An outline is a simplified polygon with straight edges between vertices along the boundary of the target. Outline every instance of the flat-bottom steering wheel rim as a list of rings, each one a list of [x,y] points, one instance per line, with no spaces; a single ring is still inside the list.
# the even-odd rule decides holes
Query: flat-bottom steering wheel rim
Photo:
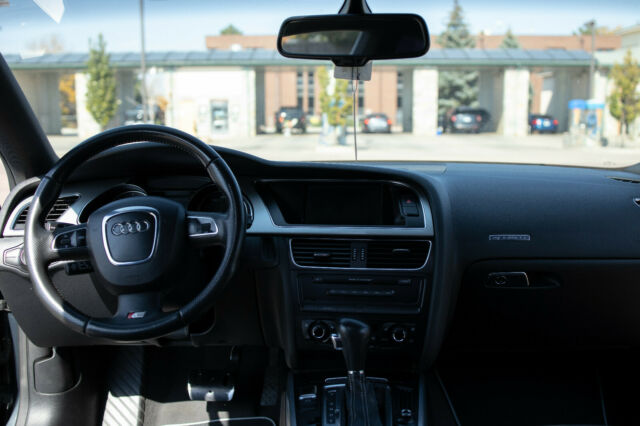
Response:
[[[25,228],[25,256],[35,294],[51,314],[71,329],[88,336],[120,341],[138,341],[157,338],[185,327],[213,305],[216,297],[232,276],[238,259],[245,231],[245,215],[241,190],[235,177],[226,163],[213,148],[191,135],[169,127],[153,125],[134,125],[108,130],[92,137],[70,150],[42,179],[31,202]],[[221,219],[224,231],[216,235],[217,240],[223,241],[224,250],[219,267],[211,279],[194,298],[176,311],[162,313],[148,320],[143,317],[132,317],[130,322],[112,318],[103,319],[93,318],[81,312],[62,298],[49,277],[48,265],[60,255],[61,250],[54,250],[56,234],[45,229],[45,217],[59,196],[64,184],[72,173],[86,161],[107,150],[134,142],[153,142],[165,144],[180,149],[195,158],[204,168],[214,184],[218,186],[228,199],[226,217]],[[67,249],[69,260],[73,260],[77,253]]]

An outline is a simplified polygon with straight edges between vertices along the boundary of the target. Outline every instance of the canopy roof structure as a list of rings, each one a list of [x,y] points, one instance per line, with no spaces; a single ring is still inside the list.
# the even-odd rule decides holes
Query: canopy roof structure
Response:
[[[501,49],[448,49],[433,49],[423,56],[418,58],[375,62],[377,65],[457,67],[534,67],[581,67],[588,66],[591,58],[588,52],[580,50],[549,49],[543,50]],[[164,67],[266,66],[290,66],[321,65],[326,61],[299,60],[284,58],[276,50],[258,49],[247,49],[237,51],[229,50],[147,52],[146,57],[147,66]],[[4,55],[5,59],[11,68],[28,70],[57,69],[84,69],[88,58],[88,53],[58,53],[26,58],[13,54]],[[140,64],[140,52],[122,53],[111,53],[111,64],[117,68],[137,68]]]

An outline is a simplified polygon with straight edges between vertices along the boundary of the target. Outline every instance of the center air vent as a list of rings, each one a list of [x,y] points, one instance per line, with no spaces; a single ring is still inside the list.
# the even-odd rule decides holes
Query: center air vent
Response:
[[[374,269],[418,269],[424,266],[427,261],[431,242],[424,240],[389,240],[309,239],[291,239],[291,251],[294,262],[300,267],[322,267],[345,268]]]
[[[68,209],[70,205],[78,199],[78,196],[72,196],[62,197],[57,199],[53,206],[47,215],[46,222],[53,223],[57,221]],[[29,205],[27,205],[20,213],[15,222],[13,226],[13,230],[23,230],[26,223],[27,216],[29,211]]]
[[[327,267],[337,267],[348,268],[350,264],[351,241],[347,240],[311,239],[293,239],[291,243],[292,256],[296,264],[300,266]]]
[[[422,267],[426,262],[430,245],[429,241],[401,241],[395,240],[391,241],[378,240],[380,241],[370,241],[368,247],[367,268],[385,269],[387,268],[398,269],[416,269]]]

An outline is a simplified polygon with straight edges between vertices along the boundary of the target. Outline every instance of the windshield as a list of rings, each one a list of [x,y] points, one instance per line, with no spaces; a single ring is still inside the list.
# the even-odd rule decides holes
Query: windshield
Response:
[[[342,1],[288,1],[112,0],[1,0],[0,5],[0,49],[59,156],[83,140],[109,127],[153,123],[176,127],[214,145],[232,148],[271,160],[349,161],[355,158],[354,143],[358,145],[358,161],[462,161],[551,164],[602,167],[622,167],[640,162],[640,68],[640,1],[619,0],[614,3],[588,0],[557,2],[542,0],[532,3],[497,0],[421,1],[369,0],[373,13],[416,13],[425,18],[431,34],[431,49],[424,57],[402,60],[374,61],[371,81],[334,80],[332,64],[327,61],[286,59],[276,52],[276,38],[281,22],[289,16],[337,13]]]

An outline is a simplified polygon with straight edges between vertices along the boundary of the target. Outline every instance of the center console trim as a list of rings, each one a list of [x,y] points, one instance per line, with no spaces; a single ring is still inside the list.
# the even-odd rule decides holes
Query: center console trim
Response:
[[[293,238],[288,238],[288,244],[289,256],[291,264],[297,268],[301,269],[343,271],[347,272],[352,271],[365,272],[388,271],[406,271],[413,272],[423,270],[428,264],[430,259],[432,247],[432,241],[427,239],[411,239],[405,238],[406,241],[418,241],[428,243],[428,249],[425,261],[419,268],[379,268],[345,267],[310,266],[302,266],[296,263],[292,251],[292,242]],[[316,240],[322,240],[359,241],[379,241],[385,239],[373,238],[360,238],[356,237],[352,238],[340,238],[323,237],[319,238],[312,238]],[[299,239],[304,237],[295,237]]]

